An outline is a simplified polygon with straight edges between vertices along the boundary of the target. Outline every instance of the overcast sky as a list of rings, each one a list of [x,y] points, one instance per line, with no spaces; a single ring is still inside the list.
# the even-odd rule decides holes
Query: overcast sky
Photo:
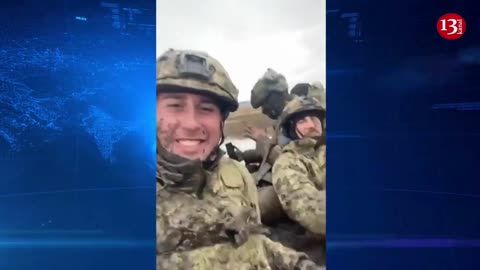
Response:
[[[250,91],[257,80],[270,67],[286,76],[290,88],[297,82],[305,82],[319,81],[326,85],[325,76],[325,18],[326,8],[324,0],[204,0],[200,1],[184,0],[157,0],[157,57],[169,48],[182,49],[202,50],[219,60],[226,69],[240,92],[239,101],[248,101],[250,97]]]

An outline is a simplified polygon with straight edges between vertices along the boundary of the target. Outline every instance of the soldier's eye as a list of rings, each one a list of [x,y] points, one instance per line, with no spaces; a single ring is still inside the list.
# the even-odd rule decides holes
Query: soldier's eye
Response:
[[[214,105],[208,104],[203,104],[205,105],[201,105],[201,107],[200,107],[202,111],[209,112],[213,112],[215,109]]]
[[[182,105],[179,103],[168,103],[166,106],[169,108],[180,108]]]

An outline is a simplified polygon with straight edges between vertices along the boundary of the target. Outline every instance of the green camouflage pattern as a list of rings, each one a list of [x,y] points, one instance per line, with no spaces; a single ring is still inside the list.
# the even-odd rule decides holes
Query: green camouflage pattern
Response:
[[[203,94],[212,95],[217,98],[227,105],[226,109],[230,112],[235,111],[238,107],[238,90],[232,81],[229,75],[222,65],[214,58],[203,52],[197,51],[179,50],[169,49],[160,56],[157,61],[156,78],[157,91],[173,86],[185,88]],[[191,74],[182,74],[180,71],[180,60],[186,56],[191,56],[204,59],[206,60],[205,66],[205,70],[208,74],[210,78],[201,78],[201,76],[195,76]]]
[[[162,185],[157,185],[157,270],[164,269],[191,269],[195,270],[226,269],[317,269],[304,253],[301,253],[274,242],[265,237],[261,225],[257,191],[254,180],[243,165],[231,159],[224,157],[213,171],[208,172],[208,179],[201,200],[189,193],[177,192],[165,189]],[[234,239],[228,233],[233,231],[238,232]]]
[[[326,92],[325,88],[321,82],[313,82],[311,85],[310,91],[308,95],[308,96],[315,97],[320,103],[321,107],[325,109],[326,111]]]
[[[265,73],[256,83],[251,91],[251,99],[250,101],[253,108],[259,108],[263,104],[270,93],[275,92],[283,93],[288,94],[288,85],[285,77],[281,74],[272,69],[269,68]]]
[[[170,255],[160,255],[157,259],[157,270],[214,270],[249,270],[253,269],[262,270],[318,270],[322,269],[310,260],[306,254],[295,251],[269,239],[269,238],[263,235],[251,235],[243,245],[237,247],[230,244],[219,244],[207,247],[200,248],[189,252],[180,252]]]
[[[326,194],[325,190],[326,182],[326,150],[325,145],[318,146],[318,141],[311,138],[305,138],[298,140],[292,141],[283,148],[282,153],[276,161],[272,169],[273,173],[272,179],[273,185],[282,206],[289,218],[299,223],[308,231],[314,235],[319,239],[324,239],[326,230]]]
[[[326,109],[326,93],[325,88],[321,82],[314,82],[310,83],[299,83],[294,86],[291,90],[291,95],[315,97],[321,103],[322,107]]]
[[[216,168],[208,174],[208,179],[199,200],[195,195],[180,188],[170,187],[158,184],[157,189],[157,251],[179,250],[199,245],[189,242],[200,240],[218,235],[219,224],[223,224],[230,218],[239,216],[243,213],[253,210],[255,219],[253,224],[259,224],[260,220],[257,191],[252,177],[241,164],[224,156]],[[205,235],[211,232],[216,235]]]

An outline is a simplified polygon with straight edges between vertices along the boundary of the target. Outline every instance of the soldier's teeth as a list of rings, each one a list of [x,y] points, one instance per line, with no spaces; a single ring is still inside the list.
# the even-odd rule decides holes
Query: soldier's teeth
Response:
[[[195,146],[201,143],[201,140],[178,140],[178,144],[179,143],[186,146]]]

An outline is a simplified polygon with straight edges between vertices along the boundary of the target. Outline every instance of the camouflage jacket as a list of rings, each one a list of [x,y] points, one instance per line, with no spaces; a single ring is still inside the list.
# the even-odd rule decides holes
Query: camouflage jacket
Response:
[[[168,191],[161,186],[157,186],[157,270],[164,269],[190,269],[195,270],[226,269],[307,269],[306,267],[316,267],[304,253],[297,252],[271,240],[260,234],[251,234],[242,245],[238,246],[227,240],[227,235],[222,235],[225,231],[223,226],[231,217],[238,216],[246,218],[245,223],[259,224],[258,200],[256,188],[253,180],[244,167],[237,162],[228,158],[222,158],[214,171],[210,172],[206,187],[203,193],[203,199],[199,199],[190,194]],[[242,210],[250,210],[252,206],[257,215],[251,216],[241,216]]]
[[[236,161],[223,157],[213,171],[208,171],[206,185],[202,192],[202,199],[197,198],[194,194],[168,189],[157,183],[157,253],[189,250],[201,246],[214,244],[227,236],[220,236],[224,224],[233,218],[253,210],[255,218],[250,222],[260,223],[257,191],[253,180],[244,167]]]
[[[305,253],[298,252],[292,249],[286,247],[279,243],[275,242],[263,235],[256,234],[250,236],[244,244],[238,247],[231,244],[218,244],[200,248],[186,252],[177,252],[169,255],[163,254],[157,255],[157,265],[156,270],[234,270],[249,270],[253,269],[260,270],[316,270],[325,269],[312,262]]]
[[[316,149],[314,149],[317,141],[309,138],[292,141],[283,148],[282,153],[273,166],[273,171],[272,182],[281,204],[284,210],[289,217],[300,224],[308,231],[320,238],[325,237],[326,225],[326,195],[325,191],[326,179],[326,153],[325,145],[321,145]]]

